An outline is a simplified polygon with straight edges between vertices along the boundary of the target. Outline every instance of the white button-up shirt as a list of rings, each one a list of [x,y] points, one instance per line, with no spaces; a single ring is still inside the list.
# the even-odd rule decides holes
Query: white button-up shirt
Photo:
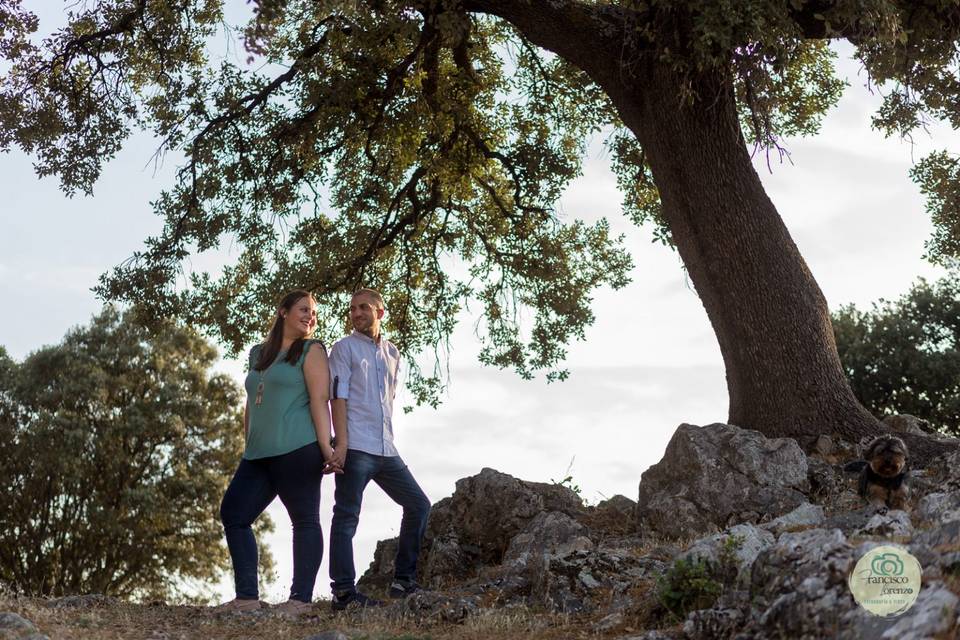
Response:
[[[331,349],[329,360],[331,387],[331,398],[347,400],[347,421],[348,449],[353,449],[380,456],[399,456],[393,442],[392,416],[393,404],[398,379],[400,354],[394,345],[382,337],[378,342],[354,330],[350,335],[336,342]]]

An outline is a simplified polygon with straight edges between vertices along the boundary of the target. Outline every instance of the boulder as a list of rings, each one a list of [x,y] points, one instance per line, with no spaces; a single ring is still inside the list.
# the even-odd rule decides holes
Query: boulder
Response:
[[[622,536],[634,533],[636,526],[636,502],[622,495],[616,495],[589,508],[585,519],[594,535],[605,535]]]
[[[40,633],[33,623],[17,614],[12,612],[0,612],[0,640],[48,640],[47,636]]]
[[[374,557],[369,567],[358,581],[357,586],[363,591],[380,590],[388,588],[393,577],[398,541],[398,537],[377,541],[374,553]]]
[[[428,523],[427,540],[452,534],[462,543],[474,545],[478,548],[481,561],[487,564],[496,564],[500,562],[512,538],[523,531],[538,514],[548,511],[556,511],[571,516],[582,515],[584,508],[580,497],[568,487],[553,484],[524,481],[486,467],[480,474],[456,481],[456,489],[444,512]]]
[[[785,438],[769,439],[758,432],[724,424],[715,424],[704,427],[682,424],[670,441],[662,460],[643,473],[639,488],[637,515],[638,529],[647,535],[687,538],[714,533],[734,524],[765,521],[791,511],[807,501],[805,494],[809,489],[807,458],[795,440]]]
[[[883,418],[882,423],[888,431],[896,433],[902,433],[922,435],[936,432],[927,421],[908,414],[902,414],[900,415],[890,415]]]
[[[476,577],[482,568],[500,564],[512,540],[524,531],[538,515],[555,512],[540,524],[549,528],[557,540],[562,537],[562,516],[570,520],[584,515],[585,509],[579,496],[569,488],[558,484],[524,481],[489,468],[483,468],[479,474],[458,480],[453,494],[432,506],[418,564],[419,577],[422,583],[436,586],[446,582]],[[395,549],[389,541],[379,542],[374,561],[361,579],[364,584],[378,584],[387,581],[392,572]]]

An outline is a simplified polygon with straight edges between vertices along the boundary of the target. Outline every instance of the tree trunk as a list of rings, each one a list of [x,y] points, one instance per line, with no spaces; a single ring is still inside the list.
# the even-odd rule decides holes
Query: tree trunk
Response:
[[[787,436],[806,439],[830,433],[852,441],[880,432],[877,421],[857,401],[840,366],[826,300],[766,192],[752,164],[741,132],[731,84],[718,75],[699,79],[692,85],[698,96],[684,104],[680,80],[664,64],[652,63],[638,70],[629,85],[620,76],[616,87],[606,87],[623,119],[642,144],[660,193],[664,215],[675,243],[716,334],[724,360],[730,404],[728,422],[776,437]]]
[[[721,70],[685,80],[654,52],[643,50],[635,26],[650,16],[580,3],[553,2],[536,5],[508,0],[465,0],[464,7],[505,18],[535,44],[552,51],[583,70],[610,96],[621,118],[643,147],[661,197],[664,217],[718,339],[726,370],[729,401],[728,422],[776,437],[793,437],[806,446],[823,433],[853,442],[881,432],[879,423],[856,399],[840,365],[826,300],[754,170],[743,139],[731,80]],[[918,436],[905,436],[915,460],[926,460],[949,446]],[[653,24],[654,30],[673,27]]]

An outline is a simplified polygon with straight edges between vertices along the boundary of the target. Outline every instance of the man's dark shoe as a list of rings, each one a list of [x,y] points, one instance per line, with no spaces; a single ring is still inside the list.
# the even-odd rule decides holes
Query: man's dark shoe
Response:
[[[391,584],[388,593],[391,598],[403,598],[422,589],[415,581],[394,580]]]
[[[377,607],[382,606],[385,602],[371,598],[360,592],[355,590],[338,594],[334,594],[332,605],[333,611],[343,611],[349,606],[355,603],[359,607],[363,608],[368,607]]]

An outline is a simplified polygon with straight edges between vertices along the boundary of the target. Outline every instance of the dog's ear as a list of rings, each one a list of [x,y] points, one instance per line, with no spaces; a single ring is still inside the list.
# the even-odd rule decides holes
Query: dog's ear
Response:
[[[876,452],[876,450],[881,443],[882,442],[880,438],[872,440],[864,451],[862,456],[865,460],[869,460],[873,458]]]

